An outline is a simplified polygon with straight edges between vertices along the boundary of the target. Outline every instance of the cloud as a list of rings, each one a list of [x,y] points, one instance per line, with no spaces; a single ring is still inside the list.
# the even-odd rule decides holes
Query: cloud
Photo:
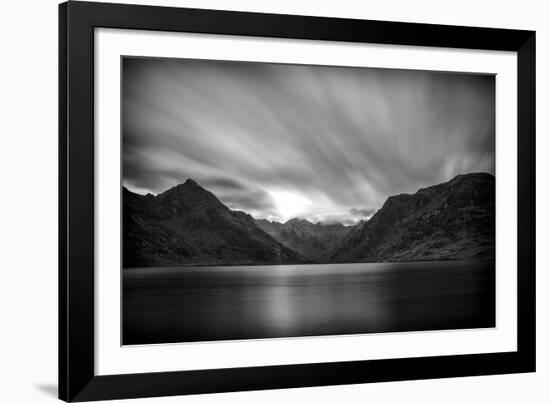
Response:
[[[373,215],[376,211],[376,209],[372,208],[365,208],[361,209],[357,208],[351,208],[348,212],[354,216],[363,217],[369,218],[367,217],[369,217]]]
[[[213,192],[219,198],[230,208],[234,210],[241,210],[253,215],[273,219],[279,219],[280,217],[275,204],[271,196],[266,192],[260,189],[244,187],[230,187],[218,186],[211,184],[209,187],[209,182],[207,181],[200,184]]]
[[[308,207],[300,214],[319,220],[337,217],[341,220],[357,220],[378,209],[389,195],[415,192],[419,188],[443,182],[460,173],[478,171],[495,172],[495,123],[494,76],[484,75],[398,70],[309,66],[196,60],[125,58],[123,64],[123,182],[131,188],[158,193],[190,177],[214,193],[231,208],[243,210],[265,218],[286,215],[277,195],[292,193]]]

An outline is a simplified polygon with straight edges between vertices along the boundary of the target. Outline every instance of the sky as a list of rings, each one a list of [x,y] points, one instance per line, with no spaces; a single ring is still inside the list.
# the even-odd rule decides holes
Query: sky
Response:
[[[390,195],[415,192],[420,188],[448,181],[458,174],[473,172],[495,173],[495,78],[491,75],[406,70],[156,58],[124,58],[122,63],[122,97],[123,185],[136,192],[157,194],[190,178],[214,194],[231,209],[244,211],[255,217],[283,222],[295,217],[307,219],[313,222],[353,224],[370,217]]]

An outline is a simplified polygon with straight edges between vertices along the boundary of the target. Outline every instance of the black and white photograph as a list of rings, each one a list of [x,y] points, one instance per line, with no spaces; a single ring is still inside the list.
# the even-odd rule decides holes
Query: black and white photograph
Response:
[[[443,403],[494,402],[547,403],[550,374],[550,254],[545,254],[550,224],[550,135],[550,26],[544,2],[461,1],[454,4],[430,0],[370,2],[171,0],[34,0],[3,3],[2,116],[2,285],[1,401],[9,403],[85,402],[206,403],[329,403],[402,402]]]
[[[495,327],[495,75],[409,70],[182,59],[123,57],[122,62],[122,163],[123,257],[122,336],[124,345],[184,342]]]

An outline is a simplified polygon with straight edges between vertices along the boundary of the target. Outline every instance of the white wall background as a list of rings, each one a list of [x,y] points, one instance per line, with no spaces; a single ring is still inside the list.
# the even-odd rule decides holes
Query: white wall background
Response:
[[[56,400],[57,354],[57,0],[27,0],[2,3],[0,29],[0,128],[0,248],[1,254],[0,307],[0,402],[43,402]],[[234,0],[230,2],[221,0],[137,1],[133,2],[206,8],[403,21],[529,29],[537,30],[537,233],[538,373],[528,374],[297,389],[140,400],[146,402],[277,402],[281,401],[410,402],[461,402],[465,401],[546,402],[550,400],[550,337],[549,258],[543,254],[550,240],[544,229],[550,225],[549,213],[550,193],[545,187],[550,169],[550,140],[548,136],[550,121],[550,39],[549,10],[544,1],[526,0],[512,2],[471,0],[449,2],[425,0],[408,1],[404,0],[369,1],[351,0],[282,0],[272,1]]]

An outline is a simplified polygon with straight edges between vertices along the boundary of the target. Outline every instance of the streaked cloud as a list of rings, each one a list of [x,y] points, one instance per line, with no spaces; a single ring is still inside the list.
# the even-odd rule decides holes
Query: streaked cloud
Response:
[[[448,180],[460,173],[483,171],[493,173],[495,169],[495,89],[493,76],[383,69],[349,68],[174,59],[124,58],[123,66],[123,181],[126,186],[141,192],[158,193],[190,177],[215,194],[232,209],[244,210],[259,218],[285,220],[291,214],[317,221],[335,221],[351,223],[368,217],[381,206],[389,195],[413,192],[420,188]]]

